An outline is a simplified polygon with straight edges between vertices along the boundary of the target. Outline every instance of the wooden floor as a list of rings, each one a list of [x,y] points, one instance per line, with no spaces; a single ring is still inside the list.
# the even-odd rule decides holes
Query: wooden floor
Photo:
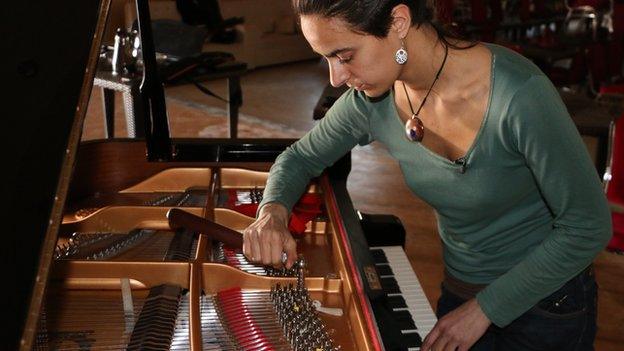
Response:
[[[407,234],[406,252],[430,302],[435,307],[443,271],[440,240],[437,233],[434,212],[430,207],[411,193],[405,184],[398,166],[381,145],[375,143],[365,147],[357,147],[353,153],[353,168],[349,178],[348,187],[356,208],[364,212],[393,214],[399,217],[405,226]],[[302,133],[313,126],[312,110],[327,81],[326,68],[315,61],[261,69],[252,72],[242,79],[244,102],[241,113],[257,117],[298,130]],[[603,252],[596,258],[596,273],[600,287],[599,300],[599,327],[596,350],[603,351],[624,350],[624,256]],[[201,93],[191,86],[180,86],[167,89],[167,97],[182,100],[209,107],[224,107],[222,103]],[[226,95],[226,81],[216,81],[205,84],[217,93]],[[176,119],[176,111],[169,110],[169,117]]]

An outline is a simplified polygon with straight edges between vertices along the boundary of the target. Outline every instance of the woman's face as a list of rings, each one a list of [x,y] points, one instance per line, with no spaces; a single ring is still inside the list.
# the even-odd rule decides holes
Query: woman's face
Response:
[[[330,82],[335,88],[344,84],[364,92],[367,96],[372,97],[380,96],[390,89],[399,75],[401,68],[394,60],[394,54],[400,47],[400,42],[397,36],[390,35],[382,40],[374,36],[354,32],[347,23],[340,19],[306,15],[301,17],[302,32],[314,51],[324,56],[328,60],[330,71]]]

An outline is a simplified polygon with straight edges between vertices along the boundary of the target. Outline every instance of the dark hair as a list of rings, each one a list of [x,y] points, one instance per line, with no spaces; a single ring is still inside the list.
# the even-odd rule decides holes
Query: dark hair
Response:
[[[308,15],[317,15],[328,18],[340,18],[352,26],[354,30],[381,38],[386,38],[392,25],[392,9],[399,4],[405,4],[410,10],[412,21],[412,26],[420,26],[424,24],[429,24],[436,30],[439,40],[449,47],[457,49],[465,49],[473,46],[477,43],[472,43],[466,47],[460,46],[450,41],[460,40],[464,39],[457,34],[451,29],[433,21],[434,13],[433,8],[427,6],[427,0],[292,0],[293,9],[297,16]]]

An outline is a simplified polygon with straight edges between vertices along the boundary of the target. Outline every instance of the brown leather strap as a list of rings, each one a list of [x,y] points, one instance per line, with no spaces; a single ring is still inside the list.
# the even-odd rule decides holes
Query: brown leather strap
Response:
[[[452,294],[461,298],[465,300],[469,300],[475,297],[477,293],[483,289],[488,285],[482,284],[473,284],[462,281],[457,278],[453,277],[449,272],[445,270],[444,273],[444,279],[442,283],[444,288]],[[582,271],[578,276],[585,274],[592,275],[594,274],[593,266],[591,263],[587,268]]]
[[[444,279],[442,283],[444,288],[452,294],[466,300],[469,300],[475,297],[475,295],[487,286],[484,284],[473,284],[465,282],[454,277],[447,271],[445,269],[444,274]]]

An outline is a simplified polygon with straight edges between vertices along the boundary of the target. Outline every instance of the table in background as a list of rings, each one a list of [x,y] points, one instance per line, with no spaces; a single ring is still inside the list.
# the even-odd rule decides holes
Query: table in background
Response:
[[[114,138],[115,92],[122,92],[127,132],[127,136],[131,138],[141,138],[145,137],[144,117],[141,111],[140,86],[143,76],[139,74],[129,75],[114,74],[110,71],[98,70],[94,80],[94,86],[101,87],[105,122],[105,138]],[[239,78],[247,71],[247,64],[240,62],[234,61],[209,69],[202,70],[194,79],[196,82],[200,81],[227,78],[228,82],[227,111],[229,134],[230,138],[237,138],[237,129],[239,109],[242,104],[242,91]]]

